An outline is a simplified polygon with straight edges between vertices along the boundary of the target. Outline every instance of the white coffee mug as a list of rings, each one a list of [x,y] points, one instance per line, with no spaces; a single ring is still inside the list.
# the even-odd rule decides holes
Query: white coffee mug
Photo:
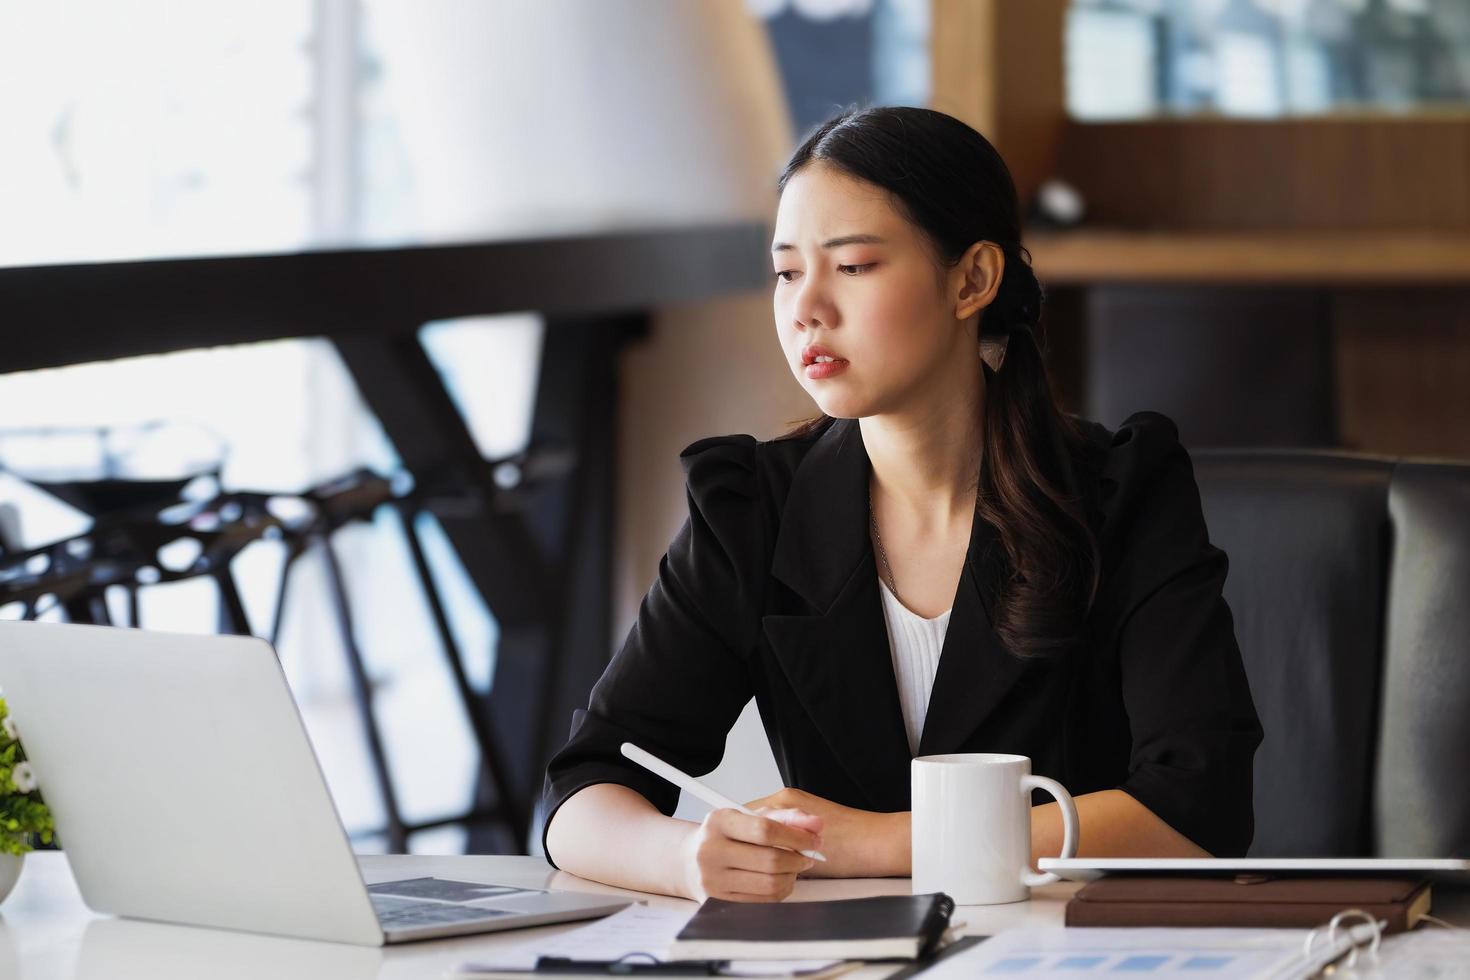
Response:
[[[1031,871],[1031,791],[1038,788],[1052,795],[1060,805],[1065,830],[1061,858],[1075,857],[1078,838],[1078,819],[1072,796],[1057,781],[1031,774],[1031,760],[1024,755],[969,753],[917,757],[911,761],[912,881],[914,895],[944,891],[959,905],[1011,903],[1028,899],[1030,888],[1061,880],[1054,874]]]

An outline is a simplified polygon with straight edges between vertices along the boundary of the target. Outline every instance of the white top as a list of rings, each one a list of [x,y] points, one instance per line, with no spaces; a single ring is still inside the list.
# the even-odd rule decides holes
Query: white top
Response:
[[[911,756],[917,754],[928,705],[952,608],[932,619],[926,619],[911,611],[900,602],[880,576],[880,590],[901,707]]]

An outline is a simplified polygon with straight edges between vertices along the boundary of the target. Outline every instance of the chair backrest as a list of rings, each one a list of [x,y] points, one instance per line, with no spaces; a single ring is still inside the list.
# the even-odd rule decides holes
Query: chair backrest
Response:
[[[1231,563],[1225,591],[1264,735],[1254,766],[1255,837],[1250,852],[1254,856],[1358,856],[1372,853],[1372,771],[1376,756],[1385,599],[1392,544],[1388,510],[1389,485],[1395,461],[1378,457],[1305,451],[1206,451],[1192,454],[1211,540],[1226,552]]]
[[[1388,598],[1382,719],[1373,802],[1375,849],[1384,856],[1470,856],[1470,676],[1470,463],[1404,462],[1394,470],[1388,501],[1395,536]]]

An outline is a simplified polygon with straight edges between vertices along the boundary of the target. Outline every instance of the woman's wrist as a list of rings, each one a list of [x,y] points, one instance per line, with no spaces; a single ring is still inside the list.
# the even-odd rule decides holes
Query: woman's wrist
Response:
[[[686,820],[676,820],[677,827],[671,829],[677,846],[668,850],[675,857],[666,869],[664,893],[677,897],[700,901],[704,899],[699,893],[698,870],[697,860],[693,851],[700,825]]]
[[[911,811],[876,814],[882,823],[875,838],[881,845],[877,858],[877,877],[906,877],[910,875],[912,866],[911,855]]]

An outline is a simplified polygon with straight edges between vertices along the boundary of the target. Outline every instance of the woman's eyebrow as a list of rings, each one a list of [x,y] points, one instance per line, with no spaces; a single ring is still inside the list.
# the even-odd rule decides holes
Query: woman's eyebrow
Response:
[[[822,243],[822,248],[829,249],[851,244],[882,244],[886,241],[880,236],[869,234],[855,234],[831,239]],[[772,244],[771,252],[794,250],[795,246],[789,243],[779,241]]]

